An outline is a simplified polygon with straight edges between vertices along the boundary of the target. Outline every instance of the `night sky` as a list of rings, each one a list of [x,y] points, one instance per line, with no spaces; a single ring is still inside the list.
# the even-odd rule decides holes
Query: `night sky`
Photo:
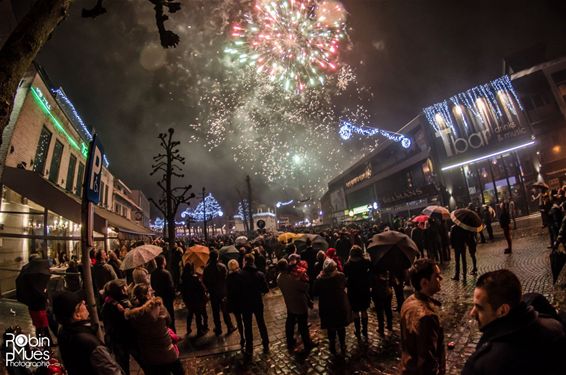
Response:
[[[140,188],[149,196],[156,196],[155,180],[149,176],[152,156],[158,152],[157,134],[173,126],[182,144],[182,151],[188,160],[185,172],[196,193],[205,185],[230,212],[238,195],[236,189],[243,191],[246,171],[239,167],[246,164],[235,161],[230,136],[210,152],[199,141],[193,124],[203,121],[202,99],[210,91],[211,81],[233,82],[235,74],[224,68],[222,48],[227,44],[227,30],[236,17],[250,5],[250,1],[182,0],[182,10],[169,16],[166,26],[180,35],[181,40],[177,48],[165,50],[160,47],[151,3],[145,0],[106,0],[107,13],[93,20],[80,17],[81,8],[94,6],[95,0],[76,0],[68,17],[59,27],[37,58],[55,84],[62,86],[87,124],[99,132],[110,161],[110,170],[133,188]],[[417,115],[422,108],[468,88],[502,75],[502,57],[538,43],[546,43],[548,59],[566,55],[566,11],[560,0],[490,0],[459,1],[423,0],[343,0],[347,12],[348,40],[343,43],[340,61],[354,72],[356,79],[341,95],[330,95],[331,112],[345,113],[361,106],[366,124],[395,131]],[[334,153],[329,167],[304,169],[294,179],[280,176],[267,186],[264,174],[251,172],[258,200],[267,204],[286,199],[313,196],[322,191],[326,183],[372,147],[371,142],[345,143],[337,139],[325,138],[320,143]],[[267,151],[255,152],[240,150],[251,159],[250,163],[260,163]],[[277,115],[277,126],[285,126],[286,111]],[[315,177],[317,187],[311,189],[300,187]],[[276,108],[296,105],[279,99],[275,102]],[[19,14],[23,7],[20,0],[12,0]],[[221,97],[224,86],[214,92]],[[269,113],[266,122],[270,127]]]

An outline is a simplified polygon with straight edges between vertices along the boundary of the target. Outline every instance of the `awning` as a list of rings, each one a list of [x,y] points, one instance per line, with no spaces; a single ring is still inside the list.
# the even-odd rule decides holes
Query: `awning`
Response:
[[[81,223],[81,200],[77,197],[67,192],[43,178],[38,173],[24,169],[9,167],[4,167],[3,182],[4,185],[17,193],[41,206],[75,223]],[[106,220],[108,221],[108,225],[114,227],[120,232],[122,231],[140,236],[151,236],[155,234],[150,230],[127,220],[127,219],[100,207],[95,207],[94,222],[94,231],[100,233],[104,233]]]

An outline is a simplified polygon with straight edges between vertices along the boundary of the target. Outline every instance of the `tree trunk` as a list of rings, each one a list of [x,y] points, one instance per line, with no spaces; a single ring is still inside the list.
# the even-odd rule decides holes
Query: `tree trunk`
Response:
[[[254,224],[252,206],[252,191],[250,177],[248,174],[246,177],[246,181],[248,193],[248,213],[249,227],[248,238],[249,236],[250,240],[254,233]]]
[[[0,134],[2,134],[9,121],[18,85],[23,76],[38,53],[59,23],[63,21],[73,0],[37,0],[30,10],[13,31],[0,50]]]

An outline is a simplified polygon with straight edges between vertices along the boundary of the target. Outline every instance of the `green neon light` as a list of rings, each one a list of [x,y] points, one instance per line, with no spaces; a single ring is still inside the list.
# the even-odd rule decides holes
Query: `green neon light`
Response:
[[[52,114],[49,103],[43,95],[41,91],[36,87],[32,87],[31,92],[36,102],[45,114],[50,118],[56,129],[66,137],[70,145],[79,151],[86,158],[88,154],[88,146],[86,146],[81,142],[82,149],[77,142],[71,135],[69,135],[60,121]],[[84,152],[86,147],[86,153]]]

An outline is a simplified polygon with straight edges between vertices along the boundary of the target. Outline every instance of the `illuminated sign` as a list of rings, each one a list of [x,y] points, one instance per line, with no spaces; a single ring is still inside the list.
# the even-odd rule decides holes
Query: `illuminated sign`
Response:
[[[372,176],[372,172],[371,167],[369,164],[366,169],[363,173],[348,181],[345,184],[347,188],[350,188],[359,183],[365,180],[370,178]]]

